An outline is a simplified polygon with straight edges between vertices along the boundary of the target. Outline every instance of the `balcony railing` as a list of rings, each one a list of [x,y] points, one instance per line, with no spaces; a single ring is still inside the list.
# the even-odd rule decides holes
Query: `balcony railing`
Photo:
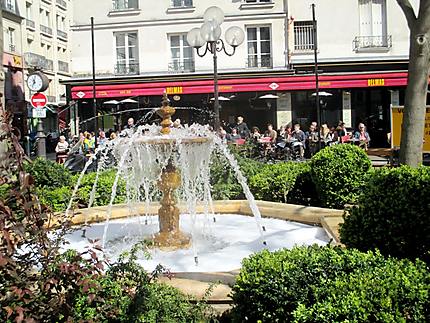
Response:
[[[61,72],[69,73],[69,64],[66,62],[62,61],[58,61],[58,70]]]
[[[7,11],[16,15],[18,15],[17,8],[15,6],[15,2],[7,2],[6,0],[2,0],[1,2],[3,10]]]
[[[122,11],[137,10],[139,9],[138,2],[137,0],[133,1],[130,0],[126,2],[127,1],[123,1],[119,0],[120,1],[113,1],[113,6],[112,11]]]
[[[42,2],[44,2],[48,4],[52,4],[52,0],[42,0]]]
[[[9,51],[13,53],[16,52],[16,46],[13,44],[9,44]]]
[[[54,67],[53,60],[47,59],[46,60],[46,70],[51,71],[55,70],[54,69]]]
[[[26,20],[26,25],[28,29],[36,30],[35,29],[35,22],[31,20],[27,19]]]
[[[178,61],[176,60],[169,63],[169,72],[177,73],[194,72],[195,70],[195,64],[194,60],[188,60]]]
[[[354,50],[357,51],[363,50],[382,49],[389,50],[392,46],[392,36],[390,35],[386,35],[382,36],[356,36],[353,42]]]
[[[66,1],[62,0],[56,0],[56,4],[60,7],[65,9],[67,8],[67,4]]]
[[[42,69],[46,69],[46,59],[44,56],[29,52],[28,52],[24,54],[24,59],[25,65],[33,68]]]
[[[273,66],[273,61],[271,56],[261,56],[263,57],[249,56],[247,62],[247,67],[250,68],[272,68]]]
[[[176,8],[188,8],[193,7],[193,1],[191,0],[172,0],[171,3],[171,7]]]
[[[66,32],[59,30],[57,30],[57,38],[67,41],[68,39],[68,34]]]
[[[47,36],[52,37],[53,31],[51,30],[53,29],[44,25],[40,25],[41,31],[41,33]]]
[[[127,75],[131,74],[132,75],[136,75],[140,73],[139,64],[137,63],[122,63],[115,65],[115,75]]]

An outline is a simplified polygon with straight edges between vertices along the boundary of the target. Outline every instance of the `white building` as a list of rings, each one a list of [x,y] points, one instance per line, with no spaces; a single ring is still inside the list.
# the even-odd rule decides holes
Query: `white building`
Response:
[[[327,0],[323,1],[299,0],[169,0],[156,1],[136,0],[102,0],[94,1],[74,0],[74,10],[72,64],[74,78],[68,82],[69,98],[77,102],[80,119],[85,120],[92,116],[90,16],[95,20],[97,92],[99,113],[107,113],[113,108],[103,102],[131,98],[138,102],[137,106],[122,104],[122,108],[143,108],[158,105],[163,90],[175,95],[174,105],[193,107],[208,112],[212,109],[211,99],[213,95],[213,67],[212,56],[199,57],[186,41],[187,31],[202,25],[204,11],[215,4],[225,12],[225,21],[222,25],[223,33],[231,26],[238,26],[245,31],[245,43],[238,48],[232,57],[219,53],[220,93],[231,100],[222,102],[221,118],[226,122],[233,122],[237,115],[244,114],[248,124],[263,127],[269,122],[279,125],[296,120],[305,126],[316,117],[314,94],[315,86],[311,3],[316,2],[316,15],[318,35],[318,54],[321,88],[332,96],[323,99],[323,120],[333,124],[343,118],[350,127],[361,121],[371,122],[387,131],[390,102],[402,103],[407,74],[409,32],[401,10],[394,1],[380,0]],[[187,122],[203,121],[205,112],[179,112],[179,116]],[[267,93],[277,94],[278,100],[263,100],[258,98]],[[104,118],[104,128],[112,128],[112,119]]]
[[[35,70],[41,70],[47,75],[50,81],[50,85],[46,93],[50,107],[45,127],[48,132],[53,132],[57,130],[57,108],[62,102],[66,103],[66,87],[59,82],[71,76],[70,66],[71,52],[69,27],[72,20],[72,1],[68,0],[3,0],[2,4],[3,10],[4,47],[5,51],[3,62],[6,66],[12,62],[12,68],[8,68],[7,73],[13,75],[12,90],[13,99],[8,100],[19,107],[17,111],[23,124],[20,128],[27,134],[27,106],[32,94],[26,84],[27,75]]]

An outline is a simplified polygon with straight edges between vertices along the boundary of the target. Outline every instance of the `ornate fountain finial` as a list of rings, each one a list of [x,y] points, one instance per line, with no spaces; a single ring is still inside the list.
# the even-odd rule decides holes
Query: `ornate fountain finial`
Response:
[[[157,112],[157,114],[162,118],[161,127],[162,125],[161,133],[164,135],[170,134],[172,122],[171,117],[177,111],[172,107],[170,105],[170,101],[168,98],[167,93],[165,90],[163,94],[162,106]]]

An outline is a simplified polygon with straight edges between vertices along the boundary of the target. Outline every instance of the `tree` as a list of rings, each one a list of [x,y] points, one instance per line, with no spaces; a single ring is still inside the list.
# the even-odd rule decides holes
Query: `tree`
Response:
[[[424,132],[428,84],[429,80],[430,60],[430,1],[426,0],[420,0],[417,15],[409,0],[397,0],[406,18],[410,31],[410,47],[408,84],[406,92],[404,113],[402,129],[402,137],[400,151],[400,163],[408,165],[412,167],[417,167],[422,164],[423,134]]]

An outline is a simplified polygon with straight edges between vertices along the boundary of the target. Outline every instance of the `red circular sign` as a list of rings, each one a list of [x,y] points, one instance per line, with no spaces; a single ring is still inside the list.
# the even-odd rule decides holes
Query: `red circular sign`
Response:
[[[46,106],[48,102],[46,95],[42,93],[37,93],[31,96],[31,105],[35,108],[42,108]]]

